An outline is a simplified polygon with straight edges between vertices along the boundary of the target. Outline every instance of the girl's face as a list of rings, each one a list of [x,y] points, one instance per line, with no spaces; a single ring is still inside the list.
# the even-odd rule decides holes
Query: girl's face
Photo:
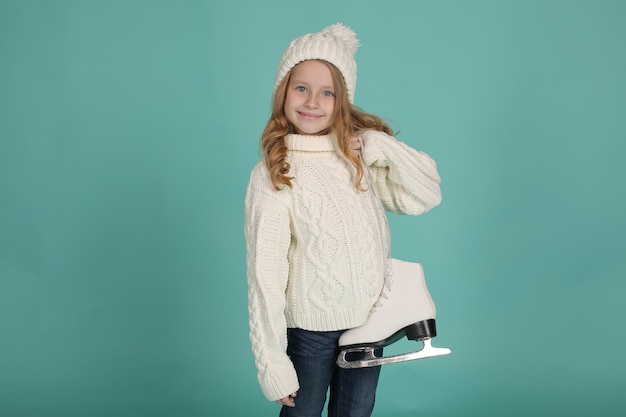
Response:
[[[295,133],[308,135],[327,134],[332,122],[335,103],[335,92],[330,69],[322,62],[314,60],[309,60],[302,62],[295,66],[290,78],[287,89],[284,107],[284,113],[295,129]]]

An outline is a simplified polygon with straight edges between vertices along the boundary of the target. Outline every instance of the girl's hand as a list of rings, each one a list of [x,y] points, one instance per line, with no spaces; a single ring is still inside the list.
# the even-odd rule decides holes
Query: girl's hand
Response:
[[[360,151],[362,146],[360,141],[359,138],[355,137],[350,141],[349,148],[349,152],[351,152],[354,156],[359,157],[360,157]]]
[[[295,403],[294,398],[296,397],[297,393],[297,392],[292,393],[292,394],[277,401],[279,404],[291,407],[295,407]]]

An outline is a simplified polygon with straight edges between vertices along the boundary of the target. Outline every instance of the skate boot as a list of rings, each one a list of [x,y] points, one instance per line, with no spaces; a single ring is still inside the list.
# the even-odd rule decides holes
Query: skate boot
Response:
[[[431,339],[436,336],[435,315],[435,305],[427,289],[421,264],[402,261],[397,259],[390,259],[383,290],[379,299],[372,309],[366,323],[359,327],[345,331],[339,339],[340,352],[336,362],[341,368],[362,368],[450,354],[451,350],[447,348],[437,348],[432,346]],[[419,351],[389,356],[376,356],[381,349],[405,337],[423,343],[423,348]]]

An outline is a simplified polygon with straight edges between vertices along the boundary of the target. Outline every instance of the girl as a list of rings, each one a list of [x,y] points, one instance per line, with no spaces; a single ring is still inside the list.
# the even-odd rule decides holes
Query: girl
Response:
[[[247,246],[247,262],[250,338],[261,389],[267,398],[282,405],[280,416],[320,417],[330,389],[328,417],[366,417],[372,414],[380,367],[345,369],[337,367],[338,340],[344,330],[362,325],[379,296],[383,285],[385,263],[390,254],[389,232],[384,211],[416,215],[421,214],[441,203],[440,180],[435,163],[429,156],[395,140],[389,126],[378,117],[364,112],[353,104],[356,81],[355,53],[359,45],[355,33],[339,23],[316,33],[305,34],[291,42],[280,61],[273,97],[272,114],[262,135],[263,159],[252,170],[245,200],[245,234]]]

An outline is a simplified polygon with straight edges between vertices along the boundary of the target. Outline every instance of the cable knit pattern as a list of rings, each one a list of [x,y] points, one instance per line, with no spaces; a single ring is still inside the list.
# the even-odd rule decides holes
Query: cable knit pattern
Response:
[[[299,390],[296,372],[286,352],[287,343],[286,328],[295,327],[317,331],[328,331],[356,327],[364,323],[372,306],[377,300],[383,284],[385,259],[389,256],[389,233],[383,208],[398,213],[421,214],[440,203],[439,178],[434,161],[424,153],[417,151],[381,132],[366,132],[363,136],[363,159],[370,167],[380,198],[379,202],[371,190],[356,192],[353,178],[356,170],[339,152],[334,135],[314,136],[288,135],[286,139],[293,188],[283,187],[279,192],[274,189],[264,162],[259,162],[252,171],[245,201],[245,233],[247,245],[247,258],[250,337],[260,384],[265,396],[272,402]]]

